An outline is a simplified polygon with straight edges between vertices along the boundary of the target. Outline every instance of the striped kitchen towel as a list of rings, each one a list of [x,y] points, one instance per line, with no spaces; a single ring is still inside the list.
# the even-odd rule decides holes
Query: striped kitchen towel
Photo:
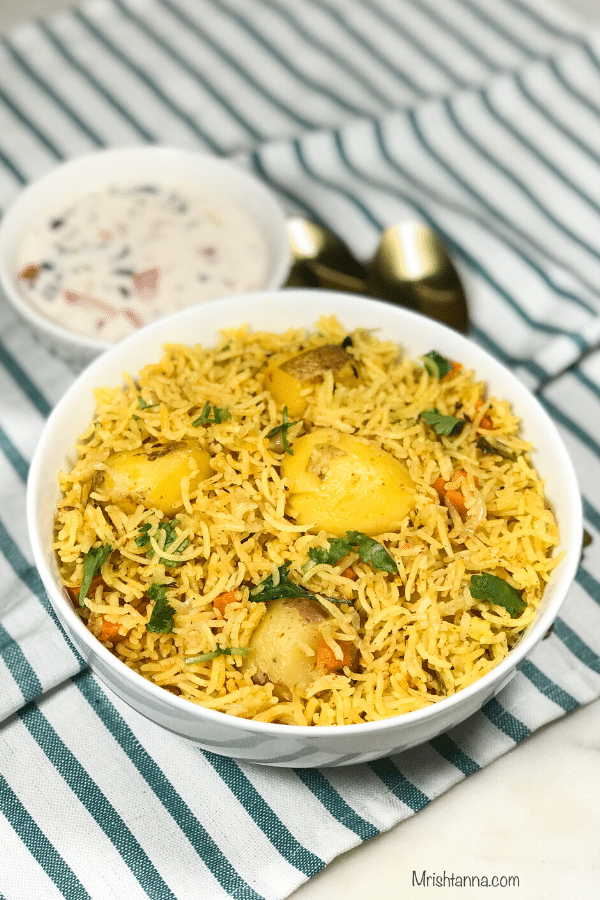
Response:
[[[333,227],[361,259],[371,256],[382,227],[403,217],[428,221],[442,233],[467,284],[473,323],[471,336],[516,371],[538,394],[565,439],[578,473],[588,531],[595,545],[600,538],[600,354],[593,352],[600,333],[600,34],[550,0],[272,0],[90,0],[73,11],[19,28],[0,41],[0,210],[4,210],[24,185],[62,160],[99,148],[151,141],[228,155],[272,185],[289,213],[303,212]],[[57,624],[31,560],[24,513],[28,463],[50,410],[75,377],[70,369],[38,344],[4,301],[0,307],[0,896],[7,900],[109,898],[281,900],[340,853],[400,822],[543,725],[600,696],[600,557],[588,550],[552,635],[539,646],[501,695],[466,723],[420,748],[348,770],[266,769],[216,756],[148,722],[107,692],[88,670]]]

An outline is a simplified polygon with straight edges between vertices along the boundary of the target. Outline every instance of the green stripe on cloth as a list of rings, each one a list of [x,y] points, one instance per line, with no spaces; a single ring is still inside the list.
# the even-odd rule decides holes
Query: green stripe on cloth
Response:
[[[576,575],[576,580],[579,585],[600,605],[600,582],[589,572],[582,566],[580,566]]]
[[[0,550],[16,576],[23,582],[39,601],[58,629],[69,649],[69,655],[73,654],[82,670],[86,664],[83,658],[77,649],[71,645],[58,621],[56,614],[48,598],[36,568],[29,564],[5,527],[4,523],[0,519]]]
[[[40,25],[45,35],[55,48],[64,58],[71,68],[86,80],[103,99],[107,101],[116,111],[138,134],[140,138],[151,143],[156,141],[156,135],[152,135],[124,105],[119,100],[113,92],[108,90],[92,72],[89,67],[80,62],[68,48],[64,42],[57,37],[46,24],[41,21]]]
[[[331,85],[314,80],[308,72],[293,63],[286,52],[277,48],[275,44],[264,35],[269,32],[261,33],[254,25],[255,17],[245,16],[221,3],[211,0],[215,6],[224,11],[230,16],[267,52],[302,84],[331,100],[347,112],[357,116],[368,115],[369,110],[355,106],[338,92],[333,90]],[[243,73],[249,82],[256,84],[245,69]],[[310,124],[303,120],[312,128],[315,124],[314,119]],[[158,0],[165,5],[168,0]],[[295,112],[294,117],[298,117]]]
[[[553,634],[561,640],[572,654],[579,660],[583,662],[586,666],[597,674],[600,674],[600,657],[593,649],[588,646],[578,634],[561,619],[558,619],[554,625]]]
[[[104,147],[104,142],[79,115],[70,104],[65,101],[50,85],[47,80],[40,75],[23,55],[16,50],[9,40],[5,39],[0,42],[23,71],[50,99],[91,141],[98,148]]]
[[[401,20],[388,13],[386,9],[374,0],[358,0],[364,9],[376,17],[383,26],[409,45],[412,49],[417,51],[422,60],[428,62],[448,80],[448,89],[459,89],[467,87],[468,83],[453,69],[451,64],[440,56],[435,50],[435,41],[430,45],[404,24]]]
[[[479,764],[462,751],[449,736],[448,734],[443,734],[429,741],[429,743],[436,752],[454,766],[466,776],[480,769]]]
[[[496,341],[492,340],[489,335],[477,326],[473,325],[470,332],[472,336],[483,347],[498,358],[498,360],[511,369],[521,366],[527,370],[540,381],[546,377],[547,372],[533,360],[515,357],[505,352]]]
[[[502,68],[495,59],[485,51],[485,44],[477,44],[466,34],[454,25],[450,17],[441,15],[438,7],[434,9],[432,5],[425,4],[420,0],[408,0],[409,4],[414,8],[420,10],[426,10],[427,17],[438,26],[443,31],[448,34],[470,54],[487,67],[490,74],[500,73]]]
[[[52,407],[38,386],[26,372],[2,342],[0,342],[0,364],[14,380],[15,384],[27,397],[40,414],[45,418],[50,414]]]
[[[27,660],[20,646],[10,635],[0,622],[0,654],[7,668],[21,692],[25,703],[38,698],[42,691],[42,686],[31,663]]]
[[[527,726],[505,709],[497,699],[493,698],[484,705],[481,712],[501,731],[517,743],[522,740],[530,734],[530,730]]]
[[[414,812],[418,811],[423,808],[430,802],[430,798],[422,791],[409,781],[406,777],[388,757],[367,763],[371,769],[392,793]]]
[[[427,94],[426,89],[413,78],[414,72],[403,69],[393,60],[379,49],[375,42],[364,33],[352,25],[350,18],[342,13],[333,5],[323,0],[312,0],[313,5],[327,13],[336,23],[339,27],[343,28],[357,45],[368,52],[379,65],[413,91],[417,98],[424,98]]]
[[[135,24],[137,28],[159,47],[166,54],[173,59],[182,70],[195,79],[202,88],[227,111],[232,118],[246,131],[248,135],[256,140],[260,140],[264,136],[233,103],[226,95],[205,78],[199,70],[188,62],[172,43],[166,40],[150,25],[139,17],[120,0],[113,1],[126,18]]]
[[[164,806],[215,877],[228,893],[239,900],[261,900],[260,895],[247,885],[204,828],[152,758],[140,743],[119,714],[107,695],[98,685],[88,671],[74,678],[74,683],[90,705],[90,711],[94,712],[112,735],[158,799]]]
[[[485,196],[466,173],[462,173],[456,163],[460,156],[453,154],[443,156],[441,151],[434,148],[432,141],[426,136],[416,111],[409,111],[408,117],[415,133],[422,145],[438,162],[440,166],[491,218],[504,226],[522,242],[542,256],[548,258],[547,248],[540,244],[531,233],[523,231],[517,222],[509,219],[494,200]],[[483,149],[481,142],[468,132],[466,126],[459,119],[450,100],[446,99],[443,103],[449,122],[456,129],[456,133],[464,140],[465,144],[473,149],[491,164],[495,165],[493,157]],[[526,195],[531,193],[521,178],[514,182],[514,187],[521,187]],[[513,180],[506,167],[498,164],[499,171],[503,171],[508,180]],[[543,205],[537,203],[538,211],[545,215]],[[445,140],[445,147],[451,146],[452,141]],[[539,322],[538,328],[543,329],[543,323]],[[597,292],[597,288],[590,284],[591,288]]]
[[[194,118],[185,111],[183,107],[176,103],[158,83],[140,66],[118,48],[101,30],[81,8],[73,13],[77,19],[94,37],[100,43],[117,59],[132,72],[140,81],[168,110],[176,115],[183,122],[214,152],[220,155],[226,150],[204,129],[198,123]]]
[[[329,36],[329,32],[319,33],[315,30],[309,31],[305,25],[310,23],[303,23],[291,8],[284,8],[273,0],[260,0],[262,6],[276,13],[283,23],[291,22],[295,32],[303,37],[312,48],[316,48],[324,58],[331,60],[351,79],[359,83],[361,88],[368,91],[376,102],[380,103],[383,108],[393,109],[394,105],[390,97],[381,90],[373,79],[368,76],[364,68],[360,69],[355,65],[353,58],[346,58],[338,52],[333,42],[326,43],[324,39]]]
[[[27,179],[21,170],[17,166],[15,162],[11,159],[7,153],[0,149],[0,165],[4,166],[8,173],[10,173],[18,183],[20,185],[26,185]]]
[[[536,54],[536,50],[532,45],[528,44],[522,40],[522,35],[518,35],[509,30],[489,13],[489,6],[485,6],[485,13],[481,6],[468,0],[461,0],[459,2],[491,30],[512,44],[525,55],[534,57]]]
[[[323,773],[316,769],[294,769],[297,776],[322,804],[325,809],[339,822],[363,840],[370,838],[378,834],[378,829],[355,811],[340,795],[332,786]]]
[[[156,868],[114,807],[54,730],[37,706],[31,704],[20,713],[21,720],[48,759],[111,842],[151,900],[178,900],[163,880]]]
[[[26,482],[29,469],[29,464],[12,442],[0,426],[0,450],[8,460],[22,482]]]
[[[32,857],[65,898],[77,898],[77,900],[93,900],[78,879],[46,836],[38,824],[24,807],[7,783],[4,777],[0,772],[0,803],[2,811],[17,835],[30,852]],[[10,865],[9,860],[3,859],[3,865]]]
[[[593,313],[593,307],[574,294],[564,291],[547,276],[542,268],[513,241],[506,234],[495,228],[493,223],[486,221],[467,208],[454,204],[441,195],[433,192],[414,173],[406,171],[387,149],[381,127],[381,122],[374,122],[373,129],[377,146],[382,155],[382,160],[389,163],[406,179],[406,185],[411,187],[417,193],[418,199],[409,194],[407,190],[401,190],[387,182],[379,182],[356,166],[350,158],[344,144],[343,136],[338,130],[334,134],[336,147],[345,166],[365,184],[394,196],[413,207],[417,215],[438,232],[451,253],[457,254],[510,304],[529,325],[546,333],[562,334],[565,330],[532,318],[522,307],[488,272],[481,261],[476,261],[463,245],[449,234],[438,219],[434,218],[429,211],[430,205],[425,205],[424,200],[464,216],[491,232],[551,287],[569,300],[577,303],[587,310]],[[582,347],[584,342],[580,336],[574,334],[574,338]]]
[[[320,858],[306,849],[296,840],[242,771],[235,760],[204,750],[204,755],[247,812],[261,829],[284,859],[307,876],[312,876],[322,869],[325,864]]]
[[[579,702],[546,675],[529,660],[525,660],[518,668],[535,686],[539,691],[567,712],[576,708],[580,705]]]
[[[0,551],[4,556],[15,574],[41,602],[47,612],[53,617],[54,621],[59,623],[49,602],[44,588],[36,568],[30,565],[10,535],[3,522],[0,519]]]
[[[55,146],[50,137],[43,132],[29,117],[25,115],[15,103],[4,91],[0,89],[0,100],[10,111],[35,137],[50,153],[57,161],[62,161],[64,157],[60,150]]]
[[[563,39],[567,38],[570,40],[578,42],[579,38],[575,30],[571,31],[567,31],[558,27],[545,16],[535,9],[526,3],[520,2],[520,0],[504,0],[520,13],[541,27],[551,35]]]
[[[542,215],[567,238],[584,249],[593,257],[600,259],[600,252],[594,244],[586,240],[560,219],[541,198],[538,193],[530,187],[528,181],[523,177],[517,174],[515,168],[511,168],[500,160],[498,154],[485,147],[481,139],[476,137],[471,123],[467,124],[464,116],[460,116],[457,110],[457,104],[447,97],[444,101],[444,106],[448,113],[450,120],[466,143],[476,150],[477,154],[507,179],[532,205]],[[495,214],[508,224],[507,218],[498,205],[494,205]],[[533,246],[531,234],[523,234],[526,240]],[[487,96],[484,90],[480,88],[479,95],[485,100]],[[542,252],[548,256],[548,250],[541,246]]]

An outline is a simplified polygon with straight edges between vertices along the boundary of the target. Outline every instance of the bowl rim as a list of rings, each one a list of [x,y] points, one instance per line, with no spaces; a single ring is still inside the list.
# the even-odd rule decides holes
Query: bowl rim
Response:
[[[560,588],[540,609],[539,613],[504,659],[483,676],[463,689],[428,706],[375,721],[342,725],[306,726],[256,721],[209,709],[168,692],[125,665],[90,633],[62,592],[49,569],[43,547],[43,537],[38,530],[36,503],[41,484],[48,479],[45,451],[55,421],[81,391],[82,383],[101,385],[101,372],[110,357],[125,353],[131,344],[140,343],[166,325],[200,314],[212,319],[211,312],[222,312],[262,302],[288,303],[296,299],[304,300],[302,316],[306,317],[308,307],[316,309],[328,300],[340,305],[361,306],[361,310],[384,308],[389,315],[390,305],[381,300],[313,288],[288,288],[275,291],[265,291],[214,300],[179,311],[138,330],[91,363],[67,390],[50,415],[35,449],[28,477],[26,507],[29,534],[34,560],[54,611],[58,604],[74,632],[108,667],[159,702],[185,713],[185,717],[224,723],[263,735],[284,735],[287,728],[293,727],[293,734],[306,740],[383,731],[411,726],[451,711],[453,707],[465,705],[473,695],[485,692],[491,684],[497,684],[494,695],[507,683],[519,664],[543,638],[556,618],[574,579],[580,556],[583,533],[582,501],[573,465],[557,427],[539,401],[515,375],[490,353],[467,337],[438,322],[433,323],[437,333],[450,339],[459,347],[468,348],[470,356],[480,357],[513,389],[534,408],[553,444],[553,449],[562,466],[561,480],[567,493],[573,533],[572,545],[558,547],[565,555],[558,565]],[[406,324],[424,322],[425,316],[397,306],[394,310]],[[404,346],[408,355],[412,353],[409,339]],[[214,331],[229,326],[219,322]],[[340,318],[344,313],[336,308],[334,314]],[[477,370],[477,364],[469,362],[469,367]],[[168,335],[159,344],[170,342]]]
[[[66,198],[90,191],[112,182],[123,180],[118,171],[112,176],[108,168],[137,160],[166,164],[170,159],[199,167],[199,173],[212,172],[229,176],[229,180],[240,187],[240,191],[234,193],[243,207],[247,209],[242,196],[242,189],[259,198],[279,238],[277,243],[265,233],[273,260],[272,271],[269,280],[261,290],[277,290],[284,282],[291,266],[291,250],[286,230],[284,209],[274,191],[254,173],[233,161],[202,150],[197,151],[164,144],[160,145],[138,145],[108,148],[85,153],[58,164],[31,181],[17,194],[0,219],[0,289],[15,310],[31,325],[54,341],[97,354],[113,347],[116,342],[74,331],[45,316],[20,294],[14,280],[13,259],[22,235],[26,228],[25,215],[38,219],[45,209],[50,210],[54,204],[43,201],[45,193],[56,186],[64,185]],[[87,171],[94,172],[98,168],[105,174],[91,180],[89,189],[80,185],[71,190],[68,185],[69,176],[77,176]],[[179,176],[173,171],[172,182],[177,183]],[[218,190],[227,193],[227,188],[220,184]]]

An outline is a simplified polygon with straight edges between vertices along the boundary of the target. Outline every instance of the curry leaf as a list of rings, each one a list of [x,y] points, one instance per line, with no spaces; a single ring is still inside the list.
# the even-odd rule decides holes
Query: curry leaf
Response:
[[[527,605],[518,591],[504,580],[490,573],[483,573],[471,576],[470,592],[473,599],[486,601],[505,608],[513,618],[521,613]]]

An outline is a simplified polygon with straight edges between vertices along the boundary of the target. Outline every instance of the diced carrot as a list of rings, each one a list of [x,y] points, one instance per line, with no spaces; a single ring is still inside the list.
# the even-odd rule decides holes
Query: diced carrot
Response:
[[[467,510],[464,497],[461,490],[457,489],[446,489],[445,485],[449,483],[439,476],[433,484],[437,492],[441,502],[446,501],[454,507],[464,522],[467,517]],[[460,478],[467,478],[467,472],[463,469],[458,469],[453,475],[451,480],[454,482]],[[475,477],[473,482],[477,485],[477,478]]]
[[[458,478],[468,478],[468,473],[463,469],[459,469],[453,474],[452,481],[454,481]],[[473,476],[473,481],[475,486],[478,487],[479,482],[477,476]]]
[[[455,490],[448,490],[445,494],[445,498],[457,511],[463,521],[465,521],[467,514],[467,510],[462,492]]]
[[[441,381],[445,381],[451,379],[455,375],[462,370],[464,364],[451,360],[450,359],[451,364],[451,368],[441,380]]]
[[[102,576],[98,574],[92,578],[92,580],[86,596],[93,596],[99,584],[104,584]],[[66,588],[69,598],[75,607],[79,607],[79,597],[80,587],[72,588]]]
[[[446,480],[440,476],[433,482],[432,486],[436,491],[440,499],[442,499],[445,491]]]
[[[479,425],[479,427],[488,430],[492,430],[494,427],[493,422],[490,416],[486,412],[481,418]],[[476,401],[475,408],[478,409],[483,405],[484,399],[480,398]]]
[[[112,622],[107,620],[106,617],[102,617],[102,628],[98,639],[103,642],[108,641],[117,642],[125,639],[126,635],[122,635],[120,632],[121,625],[117,622]]]
[[[234,602],[238,599],[237,596],[236,591],[232,590],[232,591],[225,592],[217,596],[213,601],[213,606],[223,618],[225,613],[225,608],[229,603]]]
[[[332,670],[340,669],[350,664],[352,660],[352,655],[351,644],[339,642],[339,645],[343,653],[343,657],[341,660],[336,657],[330,646],[322,640],[317,644],[316,663],[316,668],[326,668]]]
[[[358,577],[357,573],[355,572],[353,568],[349,566],[341,573],[342,576],[351,580],[356,580]]]

